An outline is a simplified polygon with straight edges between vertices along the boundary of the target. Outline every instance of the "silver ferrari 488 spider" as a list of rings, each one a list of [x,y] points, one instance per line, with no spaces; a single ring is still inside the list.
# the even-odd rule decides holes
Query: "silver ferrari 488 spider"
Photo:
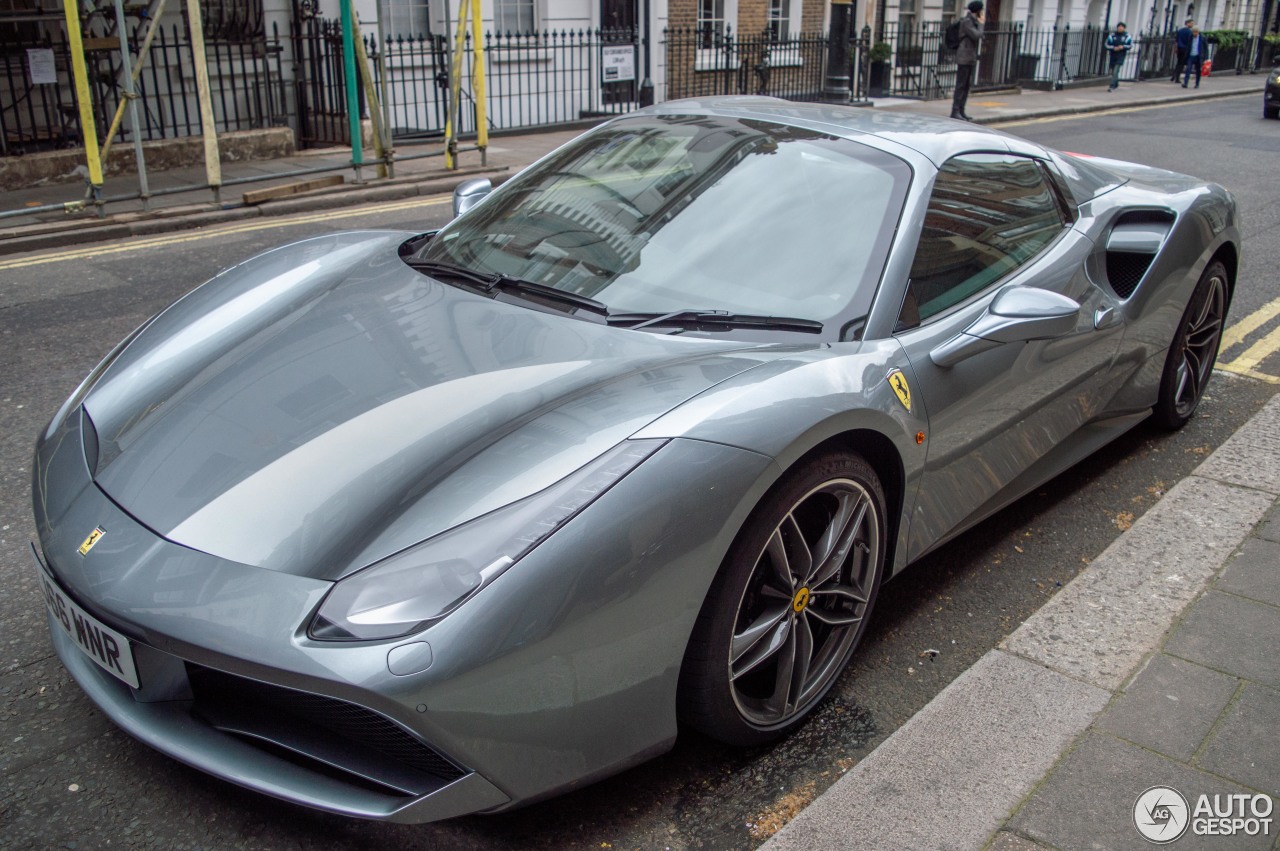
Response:
[[[250,259],[210,280],[136,330],[93,371],[40,435],[34,475],[35,554],[57,655],[93,702],[129,734],[178,760],[270,796],[351,816],[413,823],[510,808],[604,777],[672,747],[681,723],[729,743],[758,744],[792,731],[821,701],[857,649],[882,583],[920,557],[1147,418],[1174,429],[1193,416],[1211,373],[1241,256],[1233,198],[1221,187],[1155,168],[1056,152],[1008,135],[940,119],[755,98],[672,102],[607,122],[547,156],[491,193],[487,182],[460,186],[454,205],[469,209],[437,233],[353,232],[302,241]]]

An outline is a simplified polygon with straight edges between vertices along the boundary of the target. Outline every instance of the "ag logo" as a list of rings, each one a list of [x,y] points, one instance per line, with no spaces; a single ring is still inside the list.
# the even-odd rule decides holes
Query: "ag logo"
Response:
[[[105,534],[105,530],[100,527],[96,527],[86,538],[79,547],[79,552],[81,556],[86,556],[89,552]]]
[[[910,413],[912,404],[911,397],[911,392],[904,373],[899,369],[895,368],[889,372],[887,379],[899,400],[906,410]]]
[[[1175,841],[1186,832],[1190,819],[1190,812],[1186,799],[1178,792],[1170,787],[1154,786],[1143,792],[1134,803],[1133,817],[1136,828],[1144,838],[1156,844],[1166,844]]]

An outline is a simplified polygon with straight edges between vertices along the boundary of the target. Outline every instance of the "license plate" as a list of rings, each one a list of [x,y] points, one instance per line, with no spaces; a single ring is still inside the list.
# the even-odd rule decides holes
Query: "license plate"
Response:
[[[47,608],[62,631],[90,658],[107,672],[136,689],[141,687],[134,661],[132,643],[128,638],[97,620],[74,603],[58,586],[37,557],[38,574]]]

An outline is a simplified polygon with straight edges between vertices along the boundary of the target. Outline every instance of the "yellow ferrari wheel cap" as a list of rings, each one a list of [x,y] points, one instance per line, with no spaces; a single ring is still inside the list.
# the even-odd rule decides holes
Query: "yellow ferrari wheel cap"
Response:
[[[807,604],[810,598],[810,590],[806,587],[802,587],[797,591],[793,600],[793,610],[798,613],[803,611]]]

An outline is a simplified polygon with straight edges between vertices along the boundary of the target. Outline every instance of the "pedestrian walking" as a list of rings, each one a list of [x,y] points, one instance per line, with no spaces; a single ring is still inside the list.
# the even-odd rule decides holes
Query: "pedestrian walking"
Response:
[[[1171,82],[1178,82],[1181,73],[1185,67],[1192,36],[1193,19],[1189,17],[1185,21],[1183,27],[1177,30],[1175,38],[1176,54],[1177,54]]]
[[[1132,37],[1127,34],[1125,23],[1121,22],[1116,25],[1115,31],[1107,35],[1104,45],[1109,57],[1111,78],[1108,92],[1118,89],[1121,69],[1128,53],[1132,48]]]
[[[1190,76],[1194,68],[1195,82],[1195,88],[1199,88],[1202,74],[1202,67],[1203,61],[1207,56],[1207,44],[1198,27],[1193,27],[1184,69],[1182,87],[1187,89]]]
[[[975,75],[985,16],[983,0],[972,0],[967,6],[967,13],[960,23],[959,30],[959,45],[956,51],[957,75],[950,118],[972,121],[965,111],[969,92]]]

